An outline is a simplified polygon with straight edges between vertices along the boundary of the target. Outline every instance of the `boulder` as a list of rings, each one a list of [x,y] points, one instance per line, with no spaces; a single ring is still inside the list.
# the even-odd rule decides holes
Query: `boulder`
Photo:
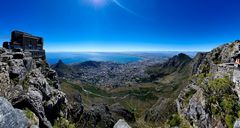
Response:
[[[118,116],[122,117],[126,120],[132,122],[136,121],[135,120],[135,118],[134,113],[131,112],[122,106],[118,103],[117,103],[115,104],[114,104],[110,106],[110,110],[111,112],[116,114]]]
[[[33,59],[31,57],[27,57],[23,59],[23,62],[25,67],[28,71],[32,69],[33,67],[34,69],[33,64]]]
[[[240,120],[238,120],[240,119],[236,120],[234,124],[234,128],[240,128]]]
[[[131,128],[128,124],[124,119],[122,119],[118,120],[118,121],[114,126],[113,128]]]
[[[4,48],[0,48],[0,54],[2,54],[6,52],[6,49]]]
[[[91,108],[88,110],[84,111],[84,112],[81,117],[80,122],[80,127],[97,127],[100,123],[101,125],[101,127],[108,128],[112,128],[114,126],[115,122],[115,121],[110,112],[108,107],[104,104],[93,104]]]
[[[66,119],[68,112],[67,114],[68,109],[67,111],[67,105],[68,101],[67,101],[65,93],[62,92],[57,90],[53,90],[53,94],[54,94],[46,103],[45,101],[44,107],[46,114],[47,117],[49,121],[53,124],[55,120],[59,117],[65,117]]]
[[[81,96],[80,94],[76,94],[72,96],[74,98],[74,102],[70,104],[72,105],[69,106],[69,118],[74,122],[78,122],[80,118],[83,113],[84,106],[83,108]]]
[[[18,109],[14,109],[10,102],[8,102],[5,98],[1,97],[0,98],[0,127],[3,128],[25,128],[29,127],[28,120],[22,111]]]
[[[13,59],[9,61],[9,67],[10,65],[9,74],[10,78],[13,79],[18,77],[19,79],[23,79],[27,71],[25,67],[22,59]]]
[[[48,82],[44,75],[42,73],[40,69],[35,69],[31,70],[29,77],[29,84],[34,86],[36,88],[40,90],[43,95],[45,101],[46,100],[50,100],[48,99],[52,96],[51,95],[52,88],[50,87]]]
[[[27,108],[31,110],[39,119],[40,125],[40,127],[45,127],[49,128],[53,126],[51,124],[48,120],[46,116],[44,108],[42,102],[43,98],[41,92],[37,91],[39,90],[35,88],[30,88],[28,93],[24,94],[21,95],[14,99],[13,100],[12,102],[14,107],[21,109]]]
[[[14,57],[11,55],[2,54],[1,56],[1,60],[2,62],[6,62],[12,59]]]

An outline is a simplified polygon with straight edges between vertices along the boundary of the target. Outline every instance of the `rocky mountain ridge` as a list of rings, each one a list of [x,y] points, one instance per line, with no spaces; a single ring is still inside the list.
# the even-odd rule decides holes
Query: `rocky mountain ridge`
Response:
[[[182,90],[176,101],[178,113],[171,118],[169,122],[175,122],[170,124],[170,126],[189,127],[197,127],[206,128],[217,127],[219,128],[239,126],[238,122],[240,109],[239,102],[239,73],[239,68],[234,67],[232,56],[239,52],[240,41],[234,41],[236,42],[228,43],[216,48],[209,52],[202,53],[198,53],[191,63],[192,71],[193,76],[190,81],[186,88]]]

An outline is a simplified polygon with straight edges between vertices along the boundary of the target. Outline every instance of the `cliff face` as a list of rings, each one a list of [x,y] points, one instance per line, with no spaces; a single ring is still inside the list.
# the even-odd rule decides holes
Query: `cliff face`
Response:
[[[231,61],[231,57],[239,51],[240,40],[235,42],[223,45],[209,52],[205,53],[198,53],[191,63],[192,71],[193,75],[187,87],[182,90],[176,101],[177,105],[178,113],[179,118],[172,118],[169,122],[176,120],[179,122],[170,124],[170,126],[176,126],[199,127],[203,128],[218,127],[232,127],[234,126],[234,122],[240,118],[240,114],[239,97],[240,99],[239,90],[239,69],[233,66],[233,64],[229,64]],[[238,120],[235,125],[237,125]]]
[[[5,98],[11,103],[14,108],[20,109],[23,111],[22,115],[18,112],[18,116],[30,118],[31,121],[33,117],[40,121],[37,123],[25,123],[25,126],[20,126],[16,125],[12,127],[24,127],[27,125],[29,127],[33,125],[43,127],[52,127],[52,125],[57,118],[66,118],[67,114],[67,100],[65,94],[59,90],[59,83],[57,79],[57,75],[55,71],[49,68],[48,64],[43,60],[39,59],[39,60],[32,59],[31,54],[27,52],[23,52],[22,50],[8,50],[1,48],[0,51],[0,96]],[[6,126],[0,126],[3,127],[8,127],[6,121],[13,120],[16,118],[11,118],[8,120],[1,120],[0,123],[2,125],[6,124]],[[4,116],[2,117],[5,118],[4,113],[0,113],[0,116]],[[34,116],[27,117],[30,115],[36,115]],[[0,104],[0,109],[3,109]],[[25,115],[24,112],[28,112]]]

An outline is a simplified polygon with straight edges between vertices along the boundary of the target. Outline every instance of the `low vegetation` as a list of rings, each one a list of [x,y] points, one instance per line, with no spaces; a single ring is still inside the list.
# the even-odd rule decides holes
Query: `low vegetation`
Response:
[[[62,117],[60,118],[59,118],[56,120],[55,121],[53,127],[54,128],[76,128],[75,125],[76,124],[71,123],[66,119]]]
[[[179,115],[177,114],[173,114],[170,118],[168,122],[167,123],[171,126],[169,127],[180,126],[181,122],[181,119]]]
[[[38,125],[39,121],[35,114],[29,109],[27,108],[25,108],[24,112],[26,116],[31,122],[31,124]]]
[[[211,91],[219,92],[222,93],[220,92],[225,92],[230,91],[232,84],[232,83],[229,78],[230,77],[225,76],[227,77],[222,78],[218,78],[211,81],[209,81],[209,87]]]
[[[239,117],[238,114],[238,113],[240,110],[240,106],[238,103],[238,97],[236,93],[232,90],[233,86],[233,84],[229,77],[226,76],[222,78],[218,78],[210,80],[210,78],[211,76],[204,77],[209,79],[207,85],[205,89],[207,105],[209,106],[211,111],[210,111],[213,117],[220,119],[225,121],[225,123],[228,128],[232,128],[233,126],[234,121]],[[202,77],[200,77],[200,79],[205,79]]]

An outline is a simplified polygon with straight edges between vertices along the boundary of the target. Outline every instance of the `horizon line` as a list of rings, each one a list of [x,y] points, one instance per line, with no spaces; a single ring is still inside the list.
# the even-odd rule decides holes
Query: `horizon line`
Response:
[[[198,50],[189,51],[187,50],[188,51],[178,50],[180,51],[176,50],[163,50],[159,51],[45,51],[48,53],[57,53],[61,52],[64,53],[62,52],[69,53],[87,53],[85,52],[92,53],[125,53],[129,52],[127,53],[142,52],[154,53],[159,52],[208,52],[208,50],[204,50],[206,51],[202,50],[203,51]]]

